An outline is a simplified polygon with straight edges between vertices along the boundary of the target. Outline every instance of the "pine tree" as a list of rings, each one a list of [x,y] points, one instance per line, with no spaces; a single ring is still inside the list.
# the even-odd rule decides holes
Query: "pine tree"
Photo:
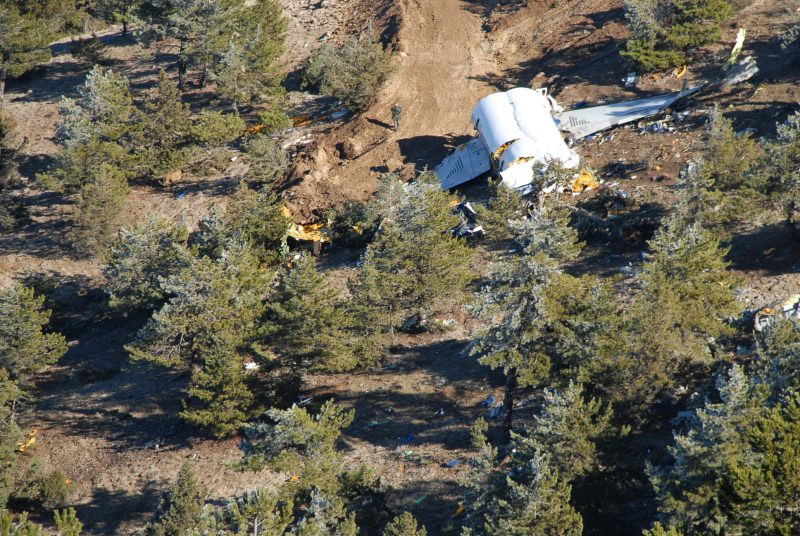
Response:
[[[158,84],[149,94],[142,107],[140,125],[135,143],[143,175],[160,176],[184,166],[188,161],[188,151],[187,144],[191,122],[191,114],[188,106],[181,101],[181,94],[176,84],[167,77],[166,73],[162,70],[159,75]]]
[[[628,25],[631,34],[622,53],[624,57],[634,62],[641,68],[648,71],[678,66],[687,62],[689,50],[716,41],[721,35],[720,24],[733,15],[733,10],[728,0],[626,0],[625,8]]]
[[[589,277],[577,278],[564,273],[561,264],[575,258],[580,250],[577,232],[570,226],[568,213],[546,205],[532,213],[530,217],[512,224],[520,249],[492,266],[491,281],[475,295],[472,310],[486,325],[478,334],[472,353],[479,356],[481,363],[503,371],[507,378],[504,405],[504,418],[507,432],[511,431],[513,398],[517,386],[526,387],[547,384],[555,370],[574,368],[592,354],[592,330],[601,331],[604,316],[614,315],[608,291],[597,281]]]
[[[196,474],[188,463],[181,467],[177,479],[170,487],[163,497],[154,521],[148,528],[148,534],[152,536],[184,536],[188,534],[192,534],[195,529],[201,529],[203,525],[202,513],[204,502],[207,492],[199,483]]]
[[[103,166],[115,166],[127,179],[131,174],[133,161],[129,146],[130,136],[136,129],[137,113],[130,91],[128,78],[97,66],[87,76],[85,83],[79,89],[79,96],[77,100],[62,98],[60,110],[61,118],[57,132],[57,139],[62,148],[53,167],[40,177],[48,186],[74,188],[79,188],[91,182]]]
[[[469,266],[473,252],[463,240],[452,236],[449,231],[461,222],[452,212],[453,198],[424,174],[417,181],[406,188],[394,207],[387,207],[381,230],[363,255],[361,269],[350,285],[355,313],[363,320],[362,324],[375,326],[381,333],[392,333],[402,320],[417,312],[427,313],[433,309],[442,310],[448,301],[458,301],[464,287],[470,278]],[[389,190],[398,192],[399,185]]]
[[[268,304],[262,333],[266,340],[278,353],[287,357],[298,364],[308,363],[317,368],[330,371],[343,371],[352,369],[357,363],[349,347],[346,327],[350,322],[342,299],[337,292],[328,285],[324,277],[317,271],[315,259],[304,254],[290,266],[285,266],[279,272],[278,285]]]
[[[20,385],[26,387],[31,375],[48,365],[55,363],[66,351],[66,343],[62,335],[45,331],[50,319],[51,311],[43,308],[44,296],[35,296],[33,290],[18,283],[0,291],[0,369],[7,370],[11,378]]]
[[[118,311],[127,312],[157,309],[168,297],[160,286],[160,280],[176,274],[186,266],[187,258],[181,251],[181,246],[186,246],[188,239],[188,230],[183,226],[173,224],[164,220],[150,218],[130,229],[122,228],[110,249],[109,259],[103,270],[108,283],[109,305]]]
[[[390,52],[384,49],[381,43],[369,35],[363,40],[353,38],[341,46],[323,45],[307,63],[304,70],[304,86],[315,89],[322,94],[335,97],[352,111],[364,111],[393,72]]]
[[[512,440],[516,450],[515,459],[531,459],[539,452],[548,453],[554,466],[564,480],[571,482],[596,467],[597,459],[595,440],[610,433],[611,410],[595,399],[585,400],[582,387],[571,382],[563,392],[548,388],[544,392],[544,401],[541,415],[536,417],[533,426],[524,434],[512,434]]]
[[[77,517],[76,510],[72,507],[54,512],[54,519],[58,532],[58,536],[80,536],[83,528],[83,525]]]
[[[191,364],[202,364],[205,357],[215,352],[234,353],[253,336],[257,320],[263,312],[263,304],[270,278],[262,271],[255,255],[247,243],[240,240],[231,240],[215,259],[193,256],[184,251],[186,266],[179,272],[161,281],[161,288],[171,298],[148,322],[138,333],[134,342],[126,347],[134,359],[140,359],[172,367],[185,367]]]
[[[51,56],[49,45],[51,34],[45,23],[44,19],[39,19],[31,14],[20,14],[19,10],[13,5],[5,3],[0,6],[0,109],[4,106],[5,88],[7,78],[20,76],[37,65],[49,61]]]
[[[102,164],[97,168],[90,171],[90,176],[81,187],[74,217],[75,228],[73,232],[73,240],[85,252],[97,254],[104,252],[113,239],[119,227],[121,215],[130,192],[125,174],[117,167],[111,164]]]
[[[235,354],[212,351],[203,357],[203,366],[193,373],[188,392],[188,401],[179,415],[185,420],[208,430],[217,437],[224,437],[237,431],[252,415],[255,396],[245,381],[243,359]]]
[[[725,475],[727,464],[739,458],[746,447],[746,433],[751,424],[761,414],[766,394],[751,383],[740,367],[733,366],[727,376],[719,375],[717,385],[720,402],[707,402],[704,407],[695,411],[688,434],[675,434],[675,445],[668,450],[675,460],[671,466],[649,468],[652,483],[656,491],[662,514],[671,525],[684,526],[690,531],[715,533],[725,526],[727,516],[720,504],[720,480]]]
[[[274,409],[267,411],[266,415],[274,424],[258,423],[246,427],[245,432],[249,442],[248,456],[250,464],[257,467],[266,463],[277,470],[290,471],[299,477],[295,481],[295,486],[299,489],[309,490],[315,488],[325,491],[337,491],[341,483],[338,477],[343,463],[343,456],[335,447],[343,429],[351,424],[356,413],[352,410],[348,411],[330,400],[320,408],[318,415],[312,415],[305,409],[294,405],[286,410]]]
[[[413,515],[407,512],[404,512],[396,517],[384,528],[383,536],[427,536],[427,532],[424,526],[419,527],[417,522]]]
[[[262,134],[257,134],[249,139],[247,143],[247,156],[250,164],[249,175],[255,181],[263,184],[265,188],[275,189],[279,182],[284,176],[288,168],[288,159],[287,155],[278,142]]]
[[[647,406],[657,395],[675,387],[682,374],[693,367],[709,367],[715,361],[714,340],[732,334],[732,329],[726,319],[738,315],[740,308],[735,299],[736,277],[727,270],[728,263],[723,259],[727,251],[716,236],[698,224],[684,224],[673,218],[661,228],[650,243],[650,250],[637,278],[640,289],[627,309],[623,336],[610,340],[611,344],[600,353],[606,358],[598,361],[598,375],[608,398],[628,406],[628,413],[645,418]]]
[[[24,393],[11,378],[5,368],[0,368],[0,464],[4,469],[0,474],[0,509],[5,507],[15,487],[15,476],[17,464],[17,444],[22,438],[22,433],[16,421],[17,405],[24,397]]]
[[[526,477],[524,481],[517,481],[508,476],[507,481],[507,495],[503,497],[496,497],[489,508],[482,533],[491,536],[511,535],[515,536],[538,535],[582,535],[583,525],[581,517],[570,504],[571,491],[569,486],[550,465],[549,456],[540,454],[533,457],[524,469]]]
[[[729,533],[790,535],[800,533],[800,513],[797,508],[800,495],[800,396],[793,392],[784,402],[748,424],[747,435],[747,451],[745,455],[731,456],[727,461],[728,466],[723,477],[721,506],[728,519],[727,526]]]
[[[762,168],[759,173],[766,184],[765,189],[776,205],[784,210],[787,224],[797,236],[800,231],[800,174],[799,170],[800,161],[800,114],[792,114],[783,124],[779,125],[776,139],[765,144],[765,156]]]
[[[273,105],[280,105],[284,91],[281,86],[283,76],[277,63],[285,48],[288,22],[283,13],[283,8],[279,0],[259,0],[253,5],[241,10],[240,23],[228,42],[226,51],[222,56],[217,72],[217,92],[225,99],[232,103],[234,112],[238,114],[240,105],[251,105],[263,98]]]
[[[261,261],[266,264],[275,264],[281,256],[281,245],[285,239],[291,222],[284,210],[280,197],[269,189],[257,191],[242,183],[236,193],[230,197],[224,211],[218,208],[201,222],[200,248],[205,254],[216,257],[226,242],[233,238],[241,239],[250,243]]]

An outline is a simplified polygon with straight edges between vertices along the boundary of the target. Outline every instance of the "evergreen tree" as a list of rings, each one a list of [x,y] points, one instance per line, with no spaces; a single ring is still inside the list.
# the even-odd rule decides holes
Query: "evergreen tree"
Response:
[[[217,73],[217,92],[231,103],[237,115],[241,105],[250,105],[259,100],[265,100],[273,106],[281,106],[284,92],[281,85],[283,77],[277,62],[284,51],[288,25],[288,21],[283,14],[283,7],[279,0],[259,0],[241,11],[241,23],[236,26],[236,31],[229,39],[227,49],[221,58]]]
[[[191,123],[191,115],[188,105],[182,103],[180,92],[176,84],[167,77],[166,73],[162,70],[159,75],[158,84],[149,94],[142,107],[140,125],[135,143],[142,170],[141,175],[160,176],[184,166],[188,161],[188,148],[186,147]]]
[[[4,508],[10,496],[14,490],[15,480],[15,470],[17,466],[17,443],[22,439],[22,433],[16,421],[16,408],[19,401],[23,399],[24,394],[20,388],[13,382],[5,368],[0,368],[0,464],[4,469],[0,474],[0,508]]]
[[[111,246],[109,259],[103,270],[108,283],[107,288],[110,297],[109,304],[112,308],[124,312],[157,309],[168,297],[160,286],[160,280],[175,274],[185,267],[187,256],[181,253],[181,246],[186,246],[188,238],[188,231],[185,227],[173,224],[164,220],[150,218],[130,229],[122,228],[117,239]]]
[[[569,482],[593,469],[597,463],[597,455],[594,441],[610,433],[611,412],[609,408],[603,409],[601,402],[595,399],[584,400],[582,387],[571,382],[563,392],[550,389],[544,390],[544,402],[541,415],[536,417],[533,426],[524,435],[518,434],[511,435],[516,449],[516,457],[522,459],[533,459],[538,452],[548,453],[554,466],[565,480]]]
[[[323,45],[307,63],[304,70],[304,85],[309,88],[316,89],[319,93],[335,97],[352,111],[364,111],[393,72],[390,52],[384,49],[381,43],[369,35],[363,40],[353,38],[341,46]]]
[[[229,198],[225,210],[215,209],[200,225],[201,230],[199,247],[204,253],[217,258],[221,249],[232,238],[237,237],[250,243],[261,261],[266,264],[275,264],[281,255],[280,248],[286,237],[291,221],[285,213],[281,199],[277,194],[267,189],[259,191],[251,189],[242,183],[236,193]]]
[[[528,465],[521,467],[526,478],[517,480],[507,476],[507,489],[505,495],[496,497],[490,504],[480,533],[489,536],[511,535],[516,536],[539,535],[582,535],[583,525],[581,517],[570,504],[571,491],[567,482],[560,478],[557,471],[550,466],[549,457],[543,453],[531,458]],[[472,534],[472,530],[468,529],[461,534],[467,535]]]
[[[727,250],[720,245],[718,238],[698,224],[685,224],[673,219],[660,229],[650,243],[650,250],[636,279],[640,289],[627,309],[624,329],[614,338],[607,338],[608,346],[602,349],[599,358],[591,362],[592,372],[606,397],[627,406],[628,414],[643,418],[650,403],[660,393],[673,388],[681,375],[694,367],[708,368],[716,359],[714,348],[716,339],[732,334],[732,329],[726,319],[738,315],[740,308],[735,299],[736,277],[727,270],[728,263],[724,259]]]
[[[7,2],[0,6],[0,109],[4,106],[5,88],[7,78],[20,76],[37,65],[49,61],[51,56],[49,45],[51,34],[44,21],[31,14],[21,14],[17,7]]]
[[[263,335],[275,350],[298,364],[309,363],[315,367],[330,371],[343,371],[352,369],[356,364],[355,357],[351,352],[348,342],[349,336],[345,328],[350,322],[342,299],[337,292],[328,285],[324,277],[317,271],[315,259],[303,254],[293,265],[280,268],[277,288],[267,305]]]
[[[130,92],[129,81],[123,76],[95,65],[79,90],[78,100],[62,98],[60,113],[61,117],[57,132],[57,140],[62,147],[54,166],[44,175],[40,177],[48,185],[78,188],[90,183],[98,174],[101,166],[115,166],[127,178],[131,175],[132,163],[129,144],[131,134],[135,131],[137,112]]]
[[[81,248],[88,252],[97,254],[103,252],[111,242],[119,227],[121,215],[130,191],[125,174],[117,167],[111,164],[100,164],[97,168],[90,170],[90,178],[80,187],[78,203],[74,215],[75,228],[73,232],[73,239]]]
[[[383,534],[385,536],[427,536],[427,532],[424,526],[419,527],[417,522],[413,515],[407,512],[404,512],[396,517],[385,527]]]
[[[46,366],[55,363],[67,350],[64,337],[57,333],[50,333],[45,331],[50,319],[51,311],[43,308],[44,296],[35,296],[33,290],[18,283],[0,291],[0,369],[5,369],[13,380],[23,386],[27,386],[30,376]]]
[[[626,0],[625,9],[630,35],[622,55],[647,71],[678,66],[687,62],[689,50],[712,42],[720,38],[721,34],[720,24],[734,14],[732,8],[728,0]]]
[[[762,168],[758,172],[766,184],[764,188],[777,205],[783,209],[786,216],[786,221],[796,236],[800,230],[800,170],[800,114],[793,114],[783,124],[779,125],[776,139],[765,144],[765,155]]]
[[[165,366],[193,370],[189,393],[190,398],[181,415],[184,419],[202,426],[218,436],[225,435],[237,429],[250,414],[253,392],[244,380],[244,364],[240,352],[255,336],[257,319],[262,315],[270,278],[262,271],[257,258],[245,241],[232,240],[215,260],[204,256],[196,257],[183,250],[185,267],[175,274],[160,280],[161,288],[170,299],[137,334],[136,339],[126,347],[132,358],[149,361]]]
[[[227,436],[239,430],[252,415],[255,396],[245,381],[244,365],[241,357],[235,354],[212,351],[203,357],[203,366],[193,373],[188,392],[188,400],[180,414],[184,420],[208,430],[217,437]]]
[[[599,281],[589,277],[577,278],[564,273],[561,264],[575,258],[580,250],[577,232],[570,226],[568,213],[546,205],[532,213],[530,217],[513,224],[519,249],[494,265],[488,285],[476,294],[472,309],[485,325],[478,335],[472,354],[480,356],[480,362],[503,371],[507,378],[504,405],[505,430],[511,431],[513,398],[517,386],[526,387],[547,384],[555,371],[573,369],[593,354],[595,332],[602,333],[606,317],[616,316],[609,292]]]
[[[54,519],[58,532],[58,536],[80,536],[83,528],[83,525],[77,517],[75,509],[72,507],[54,512]]]
[[[196,474],[188,463],[181,467],[177,479],[170,487],[163,497],[154,521],[148,528],[148,534],[152,536],[184,536],[188,534],[193,534],[195,529],[200,529],[203,525],[202,514],[204,502],[207,492],[199,483]]]
[[[257,134],[248,140],[246,149],[250,166],[249,174],[252,179],[263,184],[265,188],[275,189],[279,181],[284,177],[289,165],[287,154],[276,141],[263,134]]]
[[[311,415],[306,409],[294,405],[286,410],[271,409],[265,414],[275,424],[257,423],[244,428],[249,442],[248,462],[257,467],[266,463],[275,469],[289,471],[298,476],[295,483],[298,488],[307,490],[313,488],[325,491],[338,490],[341,483],[338,477],[343,463],[343,456],[335,447],[343,429],[351,424],[356,413],[352,410],[348,411],[331,401],[327,401],[321,408],[317,415]]]
[[[181,271],[162,280],[161,287],[171,298],[148,322],[138,333],[133,343],[127,346],[132,358],[144,360],[172,367],[185,367],[191,364],[202,364],[205,357],[215,352],[234,353],[245,344],[254,332],[257,318],[262,314],[264,300],[270,278],[261,271],[256,257],[247,243],[240,240],[231,240],[216,258],[196,257],[184,251],[185,266]]]
[[[765,399],[765,393],[751,383],[740,367],[734,366],[727,376],[720,376],[717,381],[720,402],[707,402],[704,407],[695,411],[689,431],[684,435],[675,434],[675,445],[668,449],[675,462],[669,467],[653,467],[649,469],[651,480],[658,496],[662,515],[672,526],[685,526],[688,532],[716,533],[725,527],[727,516],[720,502],[719,485],[729,463],[739,458],[746,447],[746,434],[748,429],[761,412]]]
[[[432,309],[442,309],[448,299],[456,302],[470,277],[469,266],[473,253],[463,240],[452,236],[449,231],[461,222],[452,212],[453,198],[424,174],[414,183],[408,186],[395,206],[386,208],[381,230],[363,255],[361,268],[356,278],[350,284],[355,312],[361,319],[361,324],[374,326],[382,333],[393,332],[402,320],[417,312],[428,312]],[[398,184],[392,191],[397,193]]]
[[[790,535],[800,533],[800,513],[797,508],[800,495],[800,396],[792,392],[784,402],[748,424],[746,454],[733,455],[727,459],[728,466],[723,477],[721,506],[728,518],[727,526],[729,533]]]

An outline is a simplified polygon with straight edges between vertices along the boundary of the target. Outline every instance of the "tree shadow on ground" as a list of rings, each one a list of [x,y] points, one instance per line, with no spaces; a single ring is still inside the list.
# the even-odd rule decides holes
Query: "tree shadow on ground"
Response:
[[[73,246],[69,236],[70,224],[70,218],[65,218],[62,213],[62,217],[50,217],[42,221],[29,220],[24,224],[14,229],[10,232],[0,233],[0,252],[11,252],[28,255],[41,259],[54,260],[66,258],[77,259],[81,257]],[[30,214],[33,208],[52,216],[55,207],[72,205],[73,201],[62,194],[54,192],[40,192],[22,199],[22,203]]]
[[[141,315],[127,319],[113,318],[97,322],[84,328],[76,344],[72,344],[57,370],[48,372],[47,383],[41,385],[38,406],[39,420],[72,436],[102,438],[118,451],[148,448],[170,449],[186,446],[192,434],[182,433],[185,427],[178,415],[189,378],[187,373],[130,361],[124,345],[131,341],[147,316]]]
[[[786,224],[781,223],[769,224],[743,233],[734,235],[730,244],[730,251],[727,258],[730,262],[733,269],[758,272],[769,275],[778,275],[797,272],[800,267],[800,250],[797,246],[798,242]]]
[[[95,489],[90,503],[76,506],[77,516],[84,525],[84,530],[92,534],[119,534],[124,524],[143,518],[155,511],[161,496],[162,491],[168,484],[163,481],[159,482],[151,480],[144,484],[140,492],[136,493],[131,493],[121,490],[115,490],[104,488]],[[109,516],[109,512],[114,512],[113,516]]]
[[[465,352],[467,340],[444,340],[419,347],[403,348],[396,352],[390,362],[383,370],[369,373],[371,378],[379,377],[381,388],[370,392],[337,389],[337,376],[329,377],[330,381],[307,392],[318,397],[334,396],[337,401],[355,409],[356,417],[352,425],[345,431],[345,436],[391,449],[408,445],[437,445],[447,450],[463,448],[469,445],[469,426],[477,416],[484,414],[488,411],[477,404],[465,403],[466,399],[484,399],[484,389],[503,383],[488,368],[479,364],[476,358]],[[421,392],[424,383],[428,386],[427,392]],[[413,376],[414,385],[409,386],[409,378]]]

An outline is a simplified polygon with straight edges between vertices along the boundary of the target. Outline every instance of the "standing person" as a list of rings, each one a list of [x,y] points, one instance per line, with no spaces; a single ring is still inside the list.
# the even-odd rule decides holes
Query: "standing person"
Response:
[[[391,108],[392,119],[393,125],[393,131],[397,131],[399,127],[402,111],[402,109],[399,104],[395,103]]]

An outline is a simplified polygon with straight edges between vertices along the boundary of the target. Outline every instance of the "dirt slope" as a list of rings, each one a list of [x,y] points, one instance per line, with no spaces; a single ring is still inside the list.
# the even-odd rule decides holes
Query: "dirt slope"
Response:
[[[304,217],[312,217],[312,213],[347,199],[365,199],[375,191],[380,173],[401,168],[408,174],[436,161],[447,152],[446,145],[459,140],[472,131],[468,114],[477,100],[493,91],[491,85],[483,80],[496,66],[490,43],[482,29],[482,20],[479,14],[466,9],[463,0],[403,0],[399,4],[402,25],[399,32],[396,74],[378,96],[375,103],[366,115],[322,138],[309,163],[300,170],[299,175],[305,175],[304,180],[290,192],[295,213]],[[339,146],[347,140],[354,141],[362,149],[355,159],[343,160],[338,157]],[[390,107],[397,102],[403,110],[400,127],[396,133],[389,128],[391,121]]]

